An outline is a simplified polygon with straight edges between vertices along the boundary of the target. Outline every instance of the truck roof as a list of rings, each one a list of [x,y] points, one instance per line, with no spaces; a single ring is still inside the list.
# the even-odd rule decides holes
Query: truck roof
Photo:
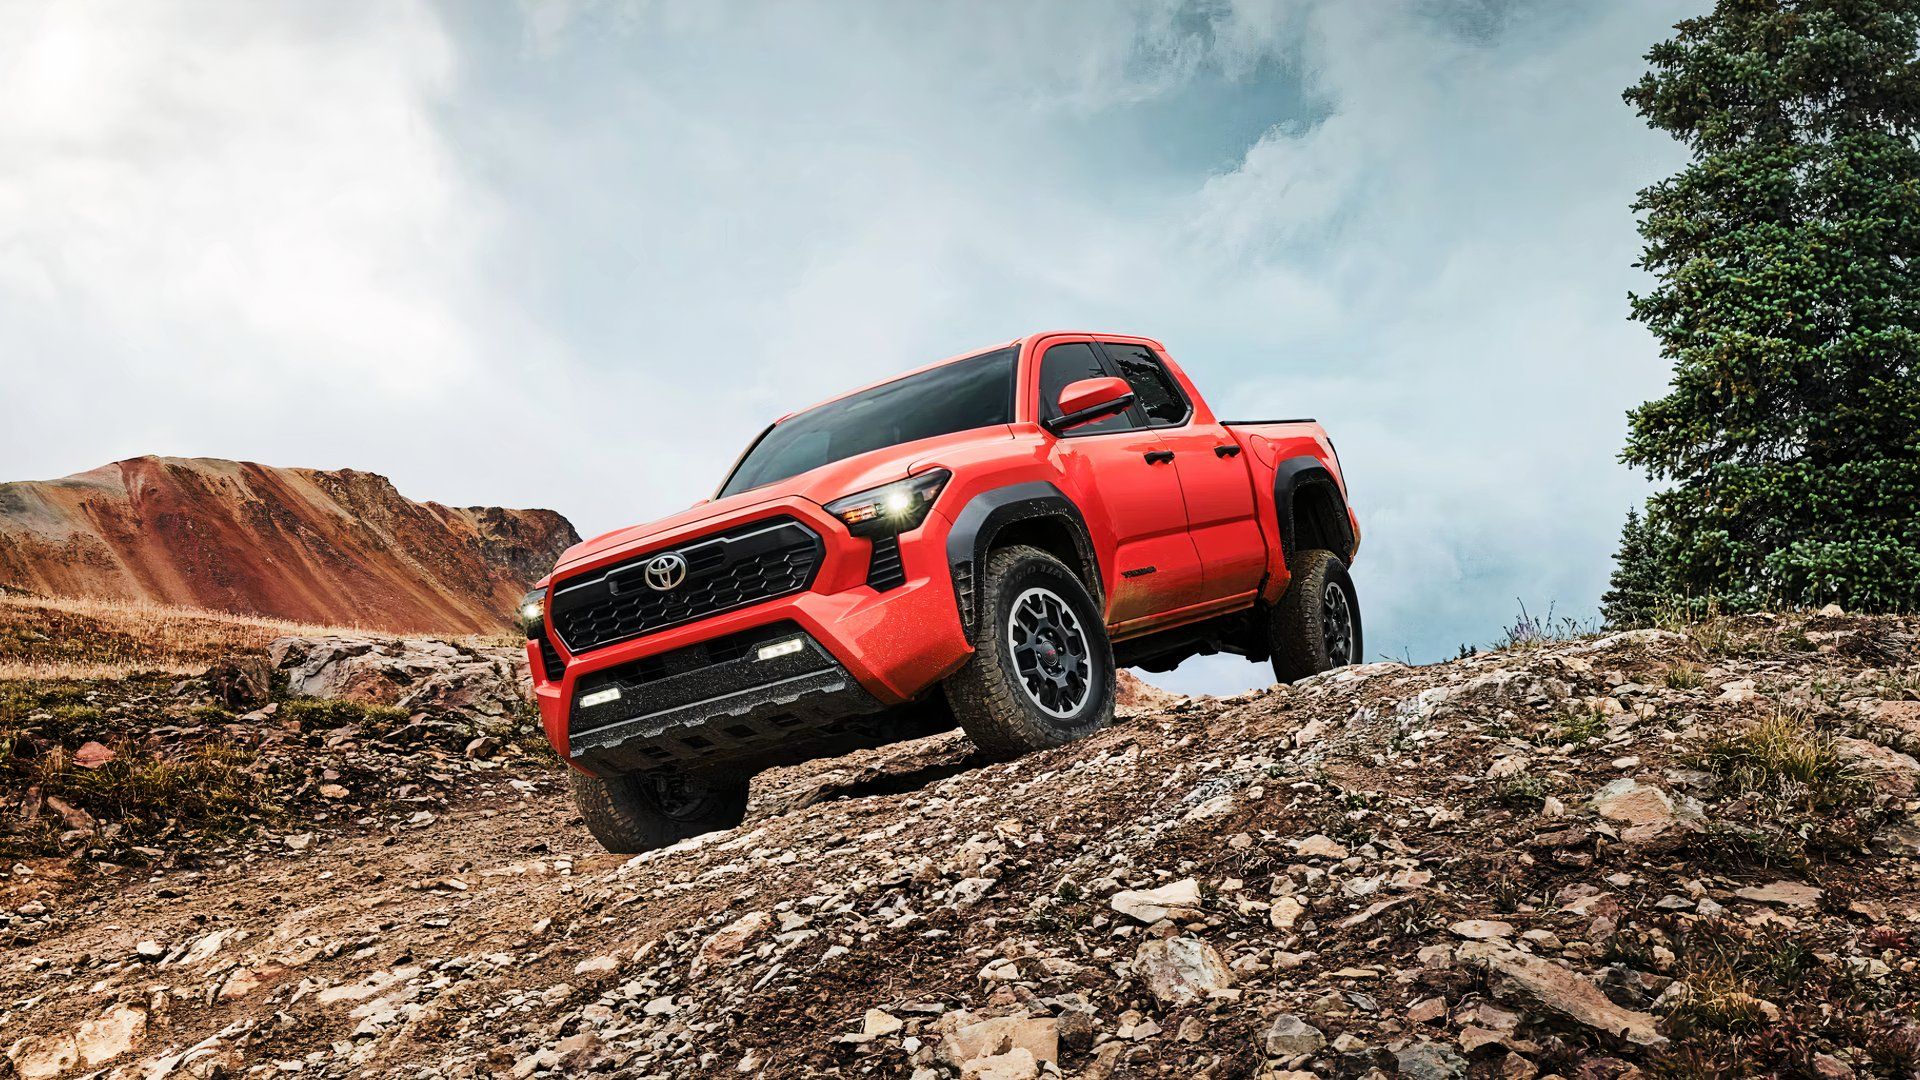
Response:
[[[780,416],[772,422],[777,425],[793,417],[850,396],[946,365],[988,353],[1002,348],[1027,346],[1047,338],[1061,336],[1087,336],[1103,340],[1124,341],[1149,345],[1164,353],[1164,346],[1156,340],[1138,335],[1084,330],[1047,330],[969,350],[852,388]]]

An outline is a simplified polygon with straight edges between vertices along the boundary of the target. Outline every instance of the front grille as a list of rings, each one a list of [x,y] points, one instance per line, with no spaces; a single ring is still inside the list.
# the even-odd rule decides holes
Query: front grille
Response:
[[[906,580],[897,537],[890,536],[873,539],[867,584],[877,591],[884,591],[903,585]]]
[[[561,581],[552,589],[552,621],[562,644],[574,655],[677,625],[804,590],[810,583],[824,553],[822,541],[812,530],[790,517],[754,522],[677,547],[657,549],[606,568]],[[686,559],[686,580],[662,592],[649,586],[645,571],[648,563],[671,550]]]

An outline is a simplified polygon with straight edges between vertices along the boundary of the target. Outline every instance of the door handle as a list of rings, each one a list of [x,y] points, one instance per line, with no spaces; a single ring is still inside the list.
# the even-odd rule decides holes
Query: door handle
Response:
[[[1148,464],[1155,464],[1171,462],[1174,457],[1174,453],[1168,449],[1158,451],[1148,451],[1143,455],[1145,460]]]
[[[1216,445],[1213,449],[1216,456],[1223,459],[1236,456],[1241,453],[1242,448],[1238,443],[1229,443]]]

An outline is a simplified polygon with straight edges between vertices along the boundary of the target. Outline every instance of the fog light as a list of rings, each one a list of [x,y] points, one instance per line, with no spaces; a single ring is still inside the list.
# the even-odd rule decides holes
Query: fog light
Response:
[[[766,645],[760,647],[757,653],[757,659],[763,661],[786,655],[797,653],[803,650],[805,646],[804,639],[796,637]]]
[[[598,691],[582,696],[579,700],[579,707],[588,708],[618,700],[622,696],[619,687],[611,687],[606,689]]]

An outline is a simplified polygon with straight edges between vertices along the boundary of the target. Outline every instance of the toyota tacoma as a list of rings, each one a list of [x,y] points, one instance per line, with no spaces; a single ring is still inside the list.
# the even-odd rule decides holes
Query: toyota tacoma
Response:
[[[524,601],[520,611],[545,735],[570,769],[572,793],[589,829],[610,851],[643,851],[741,822],[750,779],[758,770],[960,726],[984,754],[1000,759],[1078,739],[1112,721],[1117,668],[1169,669],[1191,655],[1224,652],[1270,663],[1284,682],[1359,660],[1362,619],[1348,569],[1360,537],[1332,441],[1314,420],[1221,421],[1158,341],[1119,334],[1044,333],[921,368],[787,416],[767,427],[741,455],[713,498],[670,518],[609,533],[570,548]]]

